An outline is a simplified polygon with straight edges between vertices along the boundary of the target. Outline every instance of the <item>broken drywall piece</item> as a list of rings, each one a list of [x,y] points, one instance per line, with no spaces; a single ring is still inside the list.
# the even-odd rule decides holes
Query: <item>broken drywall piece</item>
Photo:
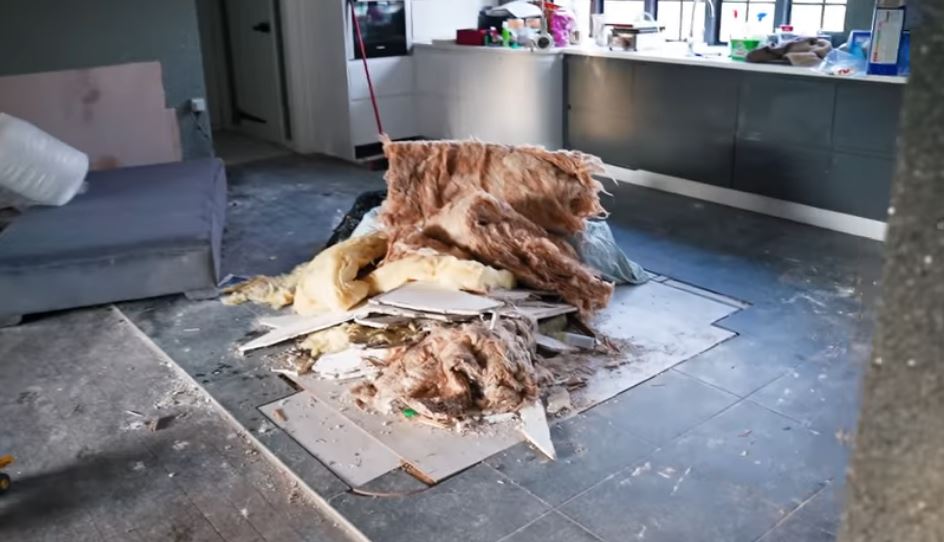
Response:
[[[377,369],[365,361],[367,357],[383,358],[387,354],[386,350],[376,349],[367,350],[356,348],[351,348],[341,352],[324,354],[317,361],[313,367],[313,372],[320,377],[337,380],[349,380],[371,376],[377,373]]]
[[[354,319],[354,323],[364,326],[379,329],[386,329],[390,327],[404,324],[419,316],[410,317],[399,315],[371,315]]]
[[[570,394],[566,388],[560,388],[550,393],[547,398],[547,404],[546,413],[550,415],[555,415],[565,410],[573,410],[573,406],[571,401]]]
[[[580,349],[591,350],[595,348],[597,344],[596,338],[589,336],[565,331],[560,334],[562,341],[566,344]]]
[[[519,415],[521,422],[521,431],[526,438],[541,452],[552,460],[556,460],[556,452],[551,437],[545,409],[540,400],[538,400],[519,410]]]
[[[573,352],[577,350],[577,347],[570,345],[551,336],[540,334],[536,334],[535,339],[537,345],[552,352],[560,353]]]
[[[303,322],[311,320],[313,316],[305,316],[294,314],[285,314],[287,315],[269,316],[265,316],[257,318],[257,323],[261,326],[273,329],[279,329],[293,326]]]
[[[543,292],[534,290],[520,289],[497,289],[491,290],[487,293],[487,297],[497,300],[511,303],[520,302],[537,299],[543,295],[554,295],[550,292]]]
[[[375,298],[378,303],[385,305],[431,313],[467,315],[478,315],[490,310],[503,306],[502,302],[482,296],[444,288],[429,283],[413,282]]]
[[[240,354],[256,349],[274,345],[303,335],[316,332],[348,322],[360,315],[360,310],[341,312],[335,312],[302,318],[282,327],[277,328],[238,347]]]
[[[260,411],[276,425],[284,430],[350,486],[355,487],[362,485],[399,467],[401,458],[373,436],[323,402],[314,400],[308,392],[301,392],[275,402],[259,407]],[[284,418],[278,414],[281,409]]]
[[[536,320],[542,320],[558,316],[577,312],[577,308],[572,305],[561,303],[528,302],[516,304],[500,311],[509,314],[518,314]]]

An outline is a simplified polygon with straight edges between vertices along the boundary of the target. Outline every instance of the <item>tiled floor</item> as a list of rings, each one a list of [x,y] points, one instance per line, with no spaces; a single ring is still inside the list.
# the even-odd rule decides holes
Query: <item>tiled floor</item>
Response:
[[[543,461],[525,445],[516,446],[429,489],[399,470],[371,482],[366,489],[397,494],[383,497],[357,496],[286,434],[267,425],[256,407],[295,392],[266,368],[279,349],[238,356],[232,347],[251,327],[260,307],[224,307],[213,301],[192,303],[177,297],[122,304],[119,308],[261,442],[368,537],[378,540],[733,540],[832,540],[837,529],[841,481],[848,453],[836,433],[853,430],[861,366],[867,352],[881,251],[878,243],[628,185],[608,186],[614,197],[605,201],[615,235],[628,254],[655,272],[750,303],[750,307],[718,323],[738,336],[553,429],[560,457],[556,464]],[[224,250],[224,273],[280,273],[312,255],[359,192],[380,186],[379,176],[338,162],[291,157],[230,168],[231,204]]]

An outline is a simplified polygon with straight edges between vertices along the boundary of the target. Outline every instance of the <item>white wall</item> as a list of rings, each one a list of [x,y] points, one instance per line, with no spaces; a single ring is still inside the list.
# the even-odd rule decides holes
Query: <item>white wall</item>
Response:
[[[425,137],[450,139],[475,137],[485,141],[514,145],[531,144],[558,150],[563,144],[563,62],[561,54],[536,54],[525,51],[498,51],[456,46],[450,47],[417,46],[413,57],[416,82],[415,106],[418,132]]]
[[[454,39],[456,30],[462,28],[476,28],[478,23],[478,14],[482,7],[496,5],[497,0],[412,0],[413,42],[418,43],[428,43],[434,39]]]

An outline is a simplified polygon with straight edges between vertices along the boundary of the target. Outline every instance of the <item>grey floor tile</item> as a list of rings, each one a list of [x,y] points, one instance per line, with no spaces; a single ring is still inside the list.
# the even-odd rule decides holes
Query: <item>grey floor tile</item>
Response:
[[[666,451],[683,463],[692,465],[711,477],[754,488],[756,492],[789,512],[833,480],[842,477],[849,453],[832,434],[817,433],[792,420],[749,401],[744,400],[665,446]]]
[[[798,363],[802,361],[802,357],[797,354],[772,347],[760,339],[749,335],[738,335],[678,365],[675,369],[742,397],[746,396],[787,373]]]
[[[782,376],[751,395],[749,399],[771,409],[796,419],[821,432],[833,434],[840,430],[849,433],[854,431],[860,403],[860,386],[866,359],[847,359],[837,363],[829,363],[822,359],[813,359],[801,363]]]
[[[612,422],[615,427],[640,436],[649,441],[659,444],[673,438],[715,415],[739,400],[737,396],[707,385],[694,378],[673,370],[669,370],[595,407],[591,412]]]
[[[801,521],[819,530],[834,534],[838,533],[841,521],[844,486],[844,480],[838,480],[828,485],[793,512],[792,516],[796,516]]]
[[[758,542],[833,542],[837,539],[834,534],[824,531],[797,518],[790,516],[758,540]]]
[[[616,423],[593,410],[551,426],[551,435],[558,456],[556,461],[550,461],[527,445],[522,443],[490,458],[486,462],[542,499],[554,505],[561,503],[648,454],[655,448],[654,444],[619,428]]]
[[[714,477],[697,466],[660,451],[649,458],[595,487],[562,506],[560,511],[608,541],[642,540],[651,541],[714,541],[750,542],[765,533],[783,517],[781,510],[750,487]]]
[[[500,542],[599,542],[601,539],[591,533],[570,519],[557,512],[551,511],[523,529],[507,537],[502,538]]]
[[[538,499],[504,479],[501,475],[486,465],[480,464],[418,494],[401,497],[367,497],[348,493],[335,498],[330,503],[369,538],[386,542],[416,542],[454,540],[491,542],[515,531],[547,511],[548,507]]]

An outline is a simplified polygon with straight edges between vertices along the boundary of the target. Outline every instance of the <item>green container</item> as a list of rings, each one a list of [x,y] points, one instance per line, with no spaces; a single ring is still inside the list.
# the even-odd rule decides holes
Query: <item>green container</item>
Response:
[[[742,39],[732,38],[729,40],[730,52],[730,59],[737,61],[745,61],[748,53],[752,51],[760,46],[761,40],[756,38],[746,38]]]

